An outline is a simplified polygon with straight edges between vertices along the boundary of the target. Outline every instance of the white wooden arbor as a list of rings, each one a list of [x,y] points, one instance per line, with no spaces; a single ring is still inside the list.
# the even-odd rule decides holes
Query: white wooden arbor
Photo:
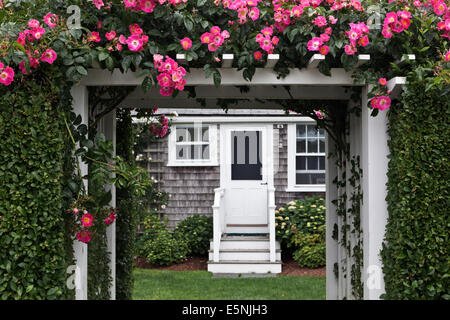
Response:
[[[382,263],[379,254],[382,246],[387,218],[386,190],[388,158],[388,141],[386,112],[380,112],[377,117],[371,117],[367,106],[369,86],[363,83],[355,84],[350,72],[338,67],[331,70],[331,77],[325,76],[318,71],[317,64],[325,57],[315,53],[306,69],[292,69],[287,77],[279,78],[272,68],[279,59],[279,55],[269,55],[266,67],[257,69],[251,83],[243,79],[241,71],[231,68],[233,56],[229,54],[222,57],[223,64],[220,70],[222,78],[221,87],[215,88],[212,78],[206,79],[202,69],[191,69],[186,78],[187,86],[196,86],[197,98],[205,98],[206,108],[217,108],[215,99],[289,99],[287,92],[278,86],[290,86],[292,97],[296,99],[313,100],[349,100],[349,95],[343,87],[354,86],[362,87],[362,113],[360,117],[352,116],[350,123],[350,155],[360,155],[363,177],[361,182],[364,198],[361,213],[361,224],[363,231],[363,262],[362,279],[364,283],[364,299],[378,299],[384,291],[383,276],[381,272]],[[326,220],[327,229],[326,242],[326,251],[327,299],[352,298],[349,267],[346,275],[340,272],[337,280],[332,269],[335,263],[340,264],[340,257],[343,253],[339,245],[332,237],[332,226],[339,223],[332,200],[337,198],[337,188],[332,182],[338,172],[333,159],[326,159],[326,179],[327,183],[326,196],[327,213]],[[72,91],[74,112],[82,115],[83,121],[87,124],[89,111],[87,86],[140,86],[143,80],[134,72],[121,73],[118,69],[112,72],[100,69],[91,69],[86,77]],[[187,93],[182,92],[175,98],[160,96],[156,88],[145,93],[139,88],[118,106],[139,108],[158,107],[165,108],[184,107],[189,108],[202,107],[194,99],[188,98]],[[76,299],[87,299],[87,246],[75,240],[74,248],[77,264],[81,273],[81,286],[76,292]],[[112,273],[111,296],[115,300],[115,222],[107,229],[108,247],[111,253],[111,266]],[[115,146],[115,111],[103,118],[99,128]],[[406,78],[396,77],[387,82],[392,97],[398,94]],[[263,109],[269,106],[255,101],[244,100],[238,104],[238,108],[248,108]],[[370,55],[359,55],[359,65],[370,60]],[[327,138],[326,148],[328,153],[334,149],[333,143]],[[244,94],[235,86],[247,86],[251,89]],[[113,194],[111,206],[115,206],[115,186],[110,186]],[[185,62],[184,55],[176,55],[180,64]],[[88,169],[83,166],[83,173]]]

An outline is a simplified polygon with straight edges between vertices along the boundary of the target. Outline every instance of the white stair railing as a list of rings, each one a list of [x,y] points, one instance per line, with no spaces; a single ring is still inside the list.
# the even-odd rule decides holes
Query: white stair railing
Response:
[[[275,218],[275,207],[276,209],[275,200],[275,188],[269,188],[268,191],[268,210],[269,238],[270,258],[270,262],[275,262],[276,260],[276,251]]]
[[[215,191],[215,198],[213,206],[212,205],[213,211],[213,262],[219,262],[219,257],[220,243],[222,235],[224,228],[223,218],[224,214],[223,213],[224,209],[223,208],[223,204],[221,200],[224,194],[225,190],[221,188],[217,188],[213,191]]]

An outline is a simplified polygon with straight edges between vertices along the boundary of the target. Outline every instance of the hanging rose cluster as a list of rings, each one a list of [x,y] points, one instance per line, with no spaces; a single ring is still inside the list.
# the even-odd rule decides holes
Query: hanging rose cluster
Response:
[[[33,43],[41,40],[47,31],[44,27],[42,27],[39,21],[35,19],[31,19],[27,25],[29,27],[22,32],[20,32],[16,42],[23,47],[28,59],[29,66],[34,69],[38,67],[41,61],[51,64],[57,59],[57,55],[55,51],[51,49],[46,49],[43,53],[33,48]],[[6,68],[3,63],[0,62],[0,82],[4,85],[9,86],[14,80],[15,73],[13,68],[7,66]],[[59,20],[56,14],[48,13],[44,18],[44,23],[50,28],[55,27]],[[19,68],[23,74],[28,74],[26,66],[26,61],[21,61],[19,64]]]
[[[371,107],[374,109],[379,109],[377,110],[383,111],[389,108],[391,104],[391,100],[389,97],[390,92],[387,88],[387,82],[386,78],[380,78],[378,82],[378,86],[374,89],[375,95],[375,97],[371,99],[370,104],[371,102]]]
[[[259,18],[260,12],[257,6],[262,0],[249,0],[245,1],[239,0],[215,0],[215,4],[218,5],[222,2],[223,7],[237,12],[240,25],[247,22],[249,17],[253,22]]]
[[[386,38],[392,38],[394,32],[399,33],[405,30],[409,27],[411,23],[410,19],[411,17],[411,13],[407,11],[398,11],[397,13],[393,12],[387,13],[384,22],[383,26],[382,35]]]
[[[153,57],[155,67],[159,73],[157,77],[158,82],[161,87],[160,94],[164,96],[170,96],[175,89],[182,91],[187,81],[183,78],[186,74],[186,70],[181,66],[179,66],[177,62],[171,58],[167,56],[164,58],[162,55],[156,54]]]
[[[142,28],[138,24],[134,24],[129,26],[129,28],[131,35],[127,37],[123,35],[117,36],[117,33],[113,30],[105,34],[106,39],[112,42],[107,46],[108,51],[112,51],[115,49],[122,52],[124,45],[127,45],[129,50],[134,52],[138,52],[142,51],[149,40],[148,36],[144,34]],[[98,32],[92,32],[92,35],[89,37],[89,41],[94,42],[100,42],[101,38]]]
[[[169,120],[163,113],[160,117],[159,122],[158,124],[152,124],[150,127],[150,132],[155,136],[161,138],[165,137],[168,131],[169,125]]]
[[[68,209],[75,215],[76,228],[75,235],[78,240],[84,243],[89,243],[91,240],[95,231],[91,231],[95,226],[95,219],[93,215],[88,212],[85,208],[78,207],[73,207],[72,209]],[[108,214],[108,216],[102,221],[107,225],[111,225],[116,219],[117,213],[113,211]]]
[[[152,0],[123,0],[123,2],[126,8],[135,11],[142,11],[148,13],[149,13],[153,12],[156,4],[156,1]],[[185,3],[189,0],[158,0],[157,2],[162,5],[166,3],[173,4],[171,5],[176,5],[181,3]]]
[[[272,54],[274,49],[274,46],[278,44],[279,40],[279,38],[275,36],[271,36],[273,35],[273,27],[267,27],[263,29],[262,29],[260,33],[257,34],[256,38],[256,42],[260,44],[261,49],[265,51],[270,54]]]
[[[201,43],[206,44],[208,44],[208,50],[212,52],[216,52],[224,42],[226,38],[227,40],[230,36],[229,32],[226,30],[222,31],[220,27],[216,26],[213,26],[210,30],[210,32],[206,32],[201,35]]]
[[[357,45],[359,45],[363,47],[367,46],[368,43],[369,45],[369,39],[367,35],[369,33],[369,29],[367,25],[363,22],[360,22],[360,23],[353,24],[355,23],[350,23],[350,30],[345,32],[350,41],[350,44],[346,45],[345,48],[345,53],[348,55],[352,55],[356,53],[357,51]]]

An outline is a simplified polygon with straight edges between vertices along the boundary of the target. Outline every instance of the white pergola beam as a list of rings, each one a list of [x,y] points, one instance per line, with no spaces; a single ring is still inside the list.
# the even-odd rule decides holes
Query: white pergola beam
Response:
[[[232,54],[223,54],[222,57],[222,68],[231,68],[234,59],[234,55]]]
[[[361,54],[359,55],[358,56],[358,61],[356,65],[355,64],[355,68],[357,68],[366,63],[370,61],[371,58],[369,54]]]
[[[185,54],[176,54],[176,59],[179,64],[186,64],[187,62]]]
[[[190,98],[188,99],[162,99],[142,100],[128,99],[119,104],[118,108],[169,108],[173,109],[177,108],[196,109],[217,109],[222,107],[217,104],[217,99],[204,99],[205,105],[195,99]],[[282,108],[275,103],[265,103],[253,100],[242,100],[235,104],[230,104],[230,108],[262,109],[273,109],[277,107]]]
[[[195,89],[197,98],[236,99],[248,99],[252,98],[265,99],[288,99],[323,100],[348,100],[352,94],[342,87],[333,87],[323,91],[323,86],[291,86],[289,93],[282,87],[257,86],[253,86],[249,88],[248,92],[241,92],[240,88],[229,86],[219,88],[208,86],[197,86]],[[159,92],[159,88],[152,88],[146,93],[138,86],[126,99],[142,100],[163,99],[172,99],[172,97],[162,97]],[[175,99],[188,99],[189,94],[186,90],[179,93]]]
[[[318,65],[320,62],[325,60],[325,56],[320,54],[314,54],[309,61],[308,64],[307,68],[310,69],[316,69]]]
[[[403,87],[406,83],[406,77],[394,77],[388,81],[387,86],[388,90],[392,91],[391,92],[389,96],[392,100],[393,99],[398,96],[401,92]]]
[[[279,60],[279,54],[269,54],[267,60],[265,67],[268,68],[272,69],[276,64]]]
[[[269,86],[278,85],[297,85],[340,86],[345,86],[364,85],[362,84],[355,84],[351,73],[347,73],[343,68],[335,68],[331,69],[331,77],[322,74],[316,69],[291,69],[289,74],[283,78],[279,78],[277,73],[271,69],[265,68],[257,68],[251,82],[246,81],[242,76],[242,72],[232,68],[219,68],[222,78],[221,86],[226,86],[265,85]],[[85,78],[81,80],[81,84],[87,86],[140,86],[145,77],[137,77],[138,72],[133,72],[129,71],[124,74],[117,68],[112,72],[101,69],[89,69],[89,74]],[[213,78],[205,78],[204,69],[192,68],[186,76],[187,85],[214,85]]]

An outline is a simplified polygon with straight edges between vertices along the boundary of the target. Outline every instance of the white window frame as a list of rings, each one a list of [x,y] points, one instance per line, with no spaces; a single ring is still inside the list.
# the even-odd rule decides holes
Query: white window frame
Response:
[[[298,125],[314,125],[316,124],[312,119],[311,121],[305,122],[292,123],[288,124],[287,133],[288,162],[287,177],[288,183],[287,187],[286,192],[326,192],[326,184],[306,184],[300,185],[296,184],[296,155],[313,155],[311,154],[297,154],[296,149],[296,142],[297,138],[296,127]],[[324,154],[326,158],[326,153],[313,154],[316,156],[324,156]]]
[[[171,131],[168,138],[168,161],[167,166],[177,167],[178,166],[189,166],[193,167],[198,166],[218,166],[217,143],[217,124],[205,124],[201,122],[190,122],[188,123],[183,123],[173,124]],[[176,148],[177,144],[176,137],[176,130],[177,126],[187,126],[185,125],[204,126],[208,126],[208,131],[209,135],[208,142],[209,140],[210,159],[177,159],[176,154]]]

